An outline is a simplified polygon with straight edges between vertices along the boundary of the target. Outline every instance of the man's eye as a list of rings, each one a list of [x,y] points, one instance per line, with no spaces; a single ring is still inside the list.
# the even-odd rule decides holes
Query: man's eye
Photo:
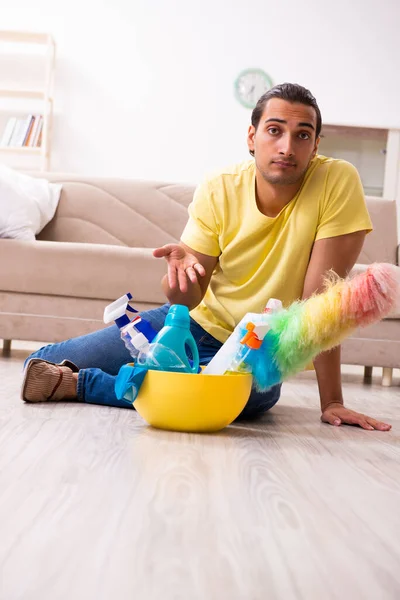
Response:
[[[310,134],[307,132],[301,132],[299,135],[300,138],[304,140],[306,140],[310,139]]]
[[[268,132],[272,135],[277,135],[279,133],[279,129],[275,127],[270,127],[269,129],[268,127]]]

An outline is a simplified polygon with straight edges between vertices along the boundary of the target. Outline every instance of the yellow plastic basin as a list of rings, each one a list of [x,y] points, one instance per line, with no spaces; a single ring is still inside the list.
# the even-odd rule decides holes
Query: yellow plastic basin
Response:
[[[240,413],[246,404],[250,394],[252,382],[252,376],[248,374],[209,375],[156,371],[148,371],[135,401],[133,405],[142,418],[154,427],[162,429],[190,432],[213,432],[222,429],[231,423]]]

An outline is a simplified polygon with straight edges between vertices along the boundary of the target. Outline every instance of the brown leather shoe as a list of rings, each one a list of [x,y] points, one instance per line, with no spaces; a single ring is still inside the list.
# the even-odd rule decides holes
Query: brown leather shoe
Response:
[[[79,371],[78,367],[70,361],[65,360],[58,364],[55,364],[45,360],[36,358],[31,358],[26,365],[22,386],[21,399],[27,402],[41,402],[49,400],[53,401],[65,399],[70,392],[73,381],[73,373]]]

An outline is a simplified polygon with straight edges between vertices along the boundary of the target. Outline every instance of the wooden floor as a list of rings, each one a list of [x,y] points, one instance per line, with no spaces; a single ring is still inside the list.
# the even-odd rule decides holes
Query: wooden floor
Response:
[[[335,428],[320,423],[317,392],[312,372],[284,385],[282,401],[257,424],[231,426],[217,435],[173,434],[149,428],[133,411],[73,403],[27,405],[19,400],[22,362],[28,351],[15,348],[9,357],[0,358],[2,389],[0,396],[0,600],[390,600],[400,599],[400,392],[398,371],[393,388],[381,388],[377,379],[369,386],[363,385],[360,368],[344,373],[344,387],[348,405],[393,423],[391,433],[368,432],[348,427]]]

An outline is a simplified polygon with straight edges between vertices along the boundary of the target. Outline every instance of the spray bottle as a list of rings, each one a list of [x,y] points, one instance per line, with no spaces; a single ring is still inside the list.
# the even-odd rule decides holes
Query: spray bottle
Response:
[[[132,296],[129,292],[117,300],[105,307],[103,319],[106,324],[113,322],[120,328],[120,335],[127,349],[133,358],[137,358],[139,351],[136,346],[132,343],[132,339],[139,333],[143,335],[150,342],[153,340],[157,333],[151,326],[149,322],[142,318],[137,310],[130,306],[129,303],[132,299]],[[131,322],[125,311],[134,312],[136,316]]]
[[[246,326],[247,332],[244,337],[240,341],[240,345],[232,359],[230,364],[227,369],[227,371],[246,372],[251,372],[251,367],[246,363],[246,359],[252,350],[258,350],[261,346],[264,338],[270,329],[267,324],[256,326],[253,322],[248,322]]]
[[[267,314],[271,312],[282,308],[282,304],[280,300],[271,298],[268,302],[262,313],[248,313],[243,317],[227,340],[205,368],[203,373],[213,375],[221,375],[228,371],[242,369],[246,370],[246,367],[242,364],[245,356],[252,349],[250,345],[246,344],[246,341],[253,345],[258,343],[256,337],[259,341],[259,348],[268,330],[268,323]],[[243,329],[247,329],[252,335],[248,337],[240,335]],[[254,329],[248,329],[249,324]]]

